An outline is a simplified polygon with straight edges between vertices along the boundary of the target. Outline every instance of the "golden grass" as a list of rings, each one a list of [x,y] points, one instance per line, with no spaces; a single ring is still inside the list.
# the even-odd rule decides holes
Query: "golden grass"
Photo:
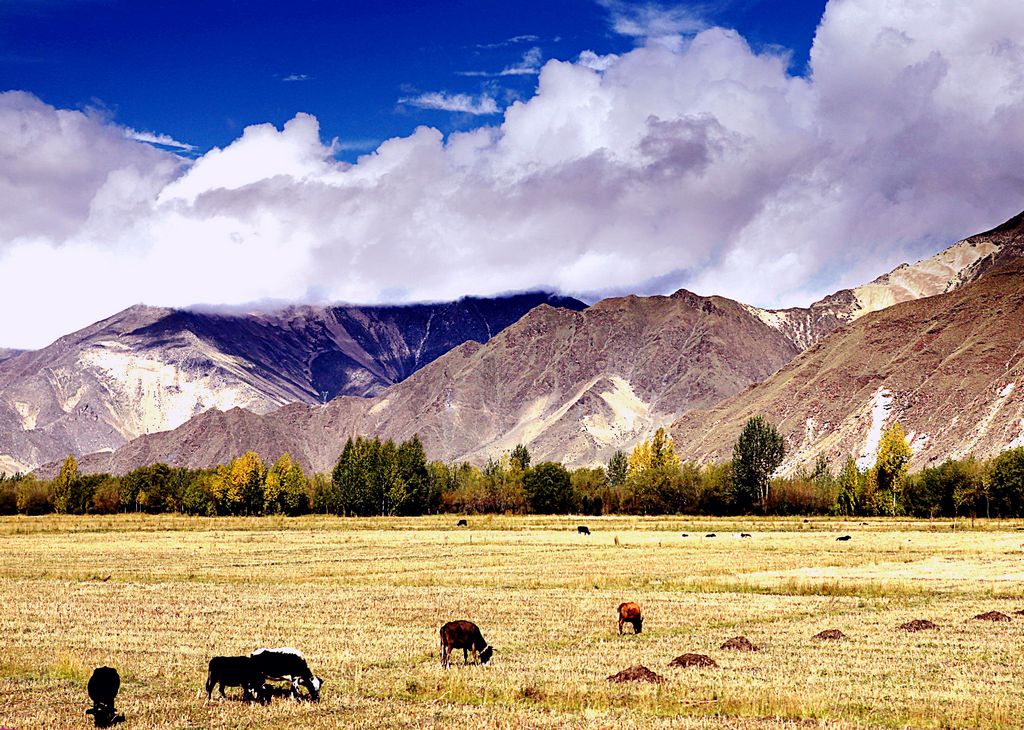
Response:
[[[1015,523],[981,522],[951,530],[951,522],[746,519],[470,517],[470,529],[455,529],[455,517],[365,520],[311,517],[292,520],[124,516],[0,518],[0,727],[87,727],[85,683],[94,665],[118,666],[124,683],[118,705],[135,727],[566,727],[1018,727],[1024,712],[1024,616],[1006,624],[972,621],[976,613],[1024,609],[1024,535]],[[321,704],[277,700],[268,707],[206,699],[202,690],[208,657],[279,645],[297,646],[325,681]],[[453,617],[475,620],[498,651],[487,667],[439,668],[437,628]],[[669,679],[663,686],[611,685],[604,677],[634,664],[643,664]],[[626,599],[640,601],[645,613],[644,634],[616,636],[615,607]],[[721,668],[673,669],[667,663],[683,652],[707,653]],[[720,643],[742,633],[762,649],[755,653],[721,651]],[[908,634],[895,626],[918,617],[940,624],[940,631]],[[841,629],[850,640],[821,643],[810,638],[826,627]],[[590,538],[575,534],[578,522],[592,527]],[[853,534],[850,542],[836,543],[837,534]]]

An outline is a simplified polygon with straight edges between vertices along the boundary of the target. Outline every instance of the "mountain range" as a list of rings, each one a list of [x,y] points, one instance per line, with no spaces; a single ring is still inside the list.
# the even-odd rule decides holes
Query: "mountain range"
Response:
[[[911,431],[917,466],[949,455],[988,454],[1019,441],[1020,300],[1024,213],[991,231],[966,239],[925,260],[901,266],[868,284],[835,293],[805,308],[769,310],[681,290],[670,296],[610,298],[591,305],[543,295],[396,308],[294,308],[270,314],[231,315],[135,307],[36,353],[20,353],[0,363],[0,400],[21,419],[23,440],[40,430],[27,403],[45,402],[50,433],[62,433],[68,452],[84,454],[83,469],[121,472],[156,461],[193,467],[212,466],[253,448],[269,461],[287,450],[308,469],[329,469],[346,438],[360,434],[402,439],[418,433],[432,458],[481,462],[525,442],[537,460],[556,459],[571,465],[597,464],[670,424],[681,455],[701,462],[726,458],[745,418],[759,413],[780,424],[789,445],[788,471],[824,452],[834,462],[851,453],[869,461],[883,428],[898,417]],[[7,454],[33,466],[64,456],[53,448]],[[43,398],[11,399],[13,381],[32,396],[23,383],[42,383]],[[14,364],[23,377],[5,381]]]
[[[586,306],[578,300],[538,292],[488,299],[468,298],[448,303],[382,307],[294,307],[272,312],[229,313],[136,306],[67,336],[38,351],[16,352],[0,360],[0,471],[23,470],[72,454],[112,450],[143,434],[169,430],[210,409],[244,408],[255,413],[268,413],[288,403],[318,404],[340,395],[371,396],[386,389],[468,339],[483,342],[541,303],[578,310]]]

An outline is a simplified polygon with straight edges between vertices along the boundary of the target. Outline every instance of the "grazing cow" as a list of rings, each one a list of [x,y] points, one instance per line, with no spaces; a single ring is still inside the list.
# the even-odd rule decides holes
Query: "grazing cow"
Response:
[[[299,699],[298,687],[301,683],[309,693],[309,698],[315,702],[319,701],[322,679],[312,674],[304,657],[298,650],[285,647],[271,649],[264,648],[253,652],[250,656],[255,666],[260,672],[263,678],[275,681],[289,681],[292,686],[291,694],[293,698]]]
[[[450,654],[453,649],[462,649],[464,653],[464,664],[468,664],[468,652],[472,652],[474,663],[488,664],[492,656],[493,648],[484,639],[480,630],[475,623],[463,620],[447,622],[440,628],[441,662],[442,667],[446,668],[450,666]]]
[[[837,541],[848,541],[852,538],[851,537],[850,535],[845,535],[836,538]]]
[[[86,714],[93,715],[95,726],[105,728],[125,721],[125,716],[116,712],[115,701],[120,685],[120,678],[116,669],[106,666],[102,666],[95,669],[88,682],[87,688],[88,694],[93,703],[93,707],[86,710]]]
[[[681,537],[686,538],[689,536],[688,533],[683,533],[682,532]]]
[[[457,523],[457,527],[468,527],[468,521],[465,519],[460,519]]]
[[[740,536],[740,538],[748,538],[752,537],[751,534],[747,533],[741,533]]]
[[[224,690],[226,686],[237,686],[242,688],[245,701],[251,701],[255,699],[262,703],[268,699],[263,689],[264,681],[264,675],[254,660],[248,656],[215,656],[210,660],[208,670],[208,678],[206,683],[207,699],[211,699],[214,686],[218,685],[221,697],[226,697]]]
[[[618,632],[621,636],[623,632],[623,626],[626,622],[632,624],[635,634],[641,633],[643,620],[642,613],[639,605],[634,602],[624,602],[618,606]]]
[[[579,525],[577,528],[578,534],[585,535],[590,535],[591,533],[589,527],[585,525]]]
[[[714,538],[716,537],[716,533],[709,533],[704,537],[709,538]]]

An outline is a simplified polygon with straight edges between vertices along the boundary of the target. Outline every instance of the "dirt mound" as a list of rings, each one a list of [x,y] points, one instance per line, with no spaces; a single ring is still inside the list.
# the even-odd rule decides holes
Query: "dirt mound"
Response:
[[[990,611],[985,613],[979,614],[973,617],[974,620],[1000,622],[1008,622],[1012,620],[1009,616],[998,611]]]
[[[849,638],[841,631],[837,629],[829,629],[820,632],[811,638],[818,640],[845,640]]]
[[[607,677],[607,681],[620,683],[625,682],[639,682],[662,683],[666,682],[665,678],[659,675],[642,665],[636,665]]]
[[[687,653],[677,657],[670,662],[669,666],[674,667],[718,667],[717,663],[708,656],[699,654]]]
[[[749,651],[758,651],[759,647],[756,646],[745,637],[743,636],[738,636],[730,639],[723,643],[720,648],[726,650]]]
[[[916,619],[900,625],[898,628],[909,632],[914,632],[926,630],[938,630],[940,627],[936,624],[928,620]]]

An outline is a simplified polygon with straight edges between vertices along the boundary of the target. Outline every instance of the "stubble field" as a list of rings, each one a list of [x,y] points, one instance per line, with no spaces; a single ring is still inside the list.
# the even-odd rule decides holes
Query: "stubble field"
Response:
[[[118,707],[134,728],[375,727],[845,727],[1020,727],[1024,713],[1024,615],[1024,542],[1019,522],[960,524],[930,522],[585,518],[593,535],[576,535],[577,519],[469,517],[469,528],[455,528],[457,517],[363,520],[329,518],[253,519],[118,516],[0,519],[0,728],[87,727],[85,683],[94,665],[116,666],[123,681]],[[228,689],[229,701],[205,699],[206,663],[214,654],[244,654],[263,646],[297,646],[325,681],[319,705],[278,699],[268,706],[244,704],[237,689]],[[456,617],[476,621],[497,652],[485,667],[439,667],[438,626]],[[615,607],[625,599],[640,602],[646,618],[642,635],[616,635]],[[667,678],[662,685],[608,683],[606,676],[640,663]],[[709,655],[720,667],[676,669],[667,664],[686,651]],[[737,634],[748,637],[761,651],[746,653],[718,648]],[[931,619],[940,629],[909,634],[896,626],[912,619]],[[1010,622],[973,621],[973,615],[994,610],[1010,615]],[[834,643],[811,638],[831,627],[850,637]]]

